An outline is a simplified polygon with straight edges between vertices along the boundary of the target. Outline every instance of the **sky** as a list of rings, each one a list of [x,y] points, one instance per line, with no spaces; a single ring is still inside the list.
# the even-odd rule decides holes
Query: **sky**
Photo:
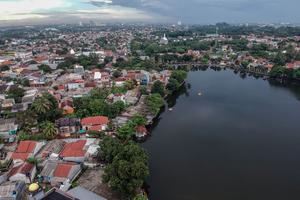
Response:
[[[106,22],[157,22],[161,23],[182,21],[183,23],[204,24],[220,22],[237,23],[299,23],[300,17],[300,0],[0,0],[0,25],[16,23],[75,23],[84,22],[92,20],[99,23]]]

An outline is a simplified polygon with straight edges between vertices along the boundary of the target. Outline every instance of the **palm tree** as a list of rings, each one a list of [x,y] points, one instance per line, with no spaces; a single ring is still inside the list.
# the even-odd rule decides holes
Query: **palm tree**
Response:
[[[41,125],[42,129],[42,134],[46,137],[44,138],[50,139],[54,139],[57,135],[57,130],[54,124],[54,123],[48,121],[46,122],[45,122]]]
[[[32,105],[33,111],[34,111],[38,114],[46,114],[51,108],[51,103],[47,98],[43,97],[40,97],[38,98],[34,101]]]
[[[21,126],[22,130],[23,130],[28,133],[31,132],[31,128],[35,127],[37,124],[37,117],[35,113],[31,110],[28,110],[24,112],[20,112],[16,114],[16,115],[17,120]]]

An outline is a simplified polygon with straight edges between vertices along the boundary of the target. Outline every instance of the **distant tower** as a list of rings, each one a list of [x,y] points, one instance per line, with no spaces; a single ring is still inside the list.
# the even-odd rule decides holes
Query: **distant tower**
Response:
[[[182,24],[182,22],[180,21],[178,21],[178,26],[181,26]]]

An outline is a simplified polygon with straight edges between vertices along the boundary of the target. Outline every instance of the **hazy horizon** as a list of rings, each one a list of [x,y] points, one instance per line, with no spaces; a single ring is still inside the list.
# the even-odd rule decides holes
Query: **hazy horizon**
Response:
[[[296,0],[288,0],[284,1],[278,0],[184,0],[186,1],[178,0],[50,0],[0,0],[0,26],[22,25],[54,24],[87,22],[91,20],[97,23],[118,22],[174,23],[178,21],[188,24],[208,24],[220,22],[237,23],[299,23],[299,19],[300,15],[298,9],[300,2]]]

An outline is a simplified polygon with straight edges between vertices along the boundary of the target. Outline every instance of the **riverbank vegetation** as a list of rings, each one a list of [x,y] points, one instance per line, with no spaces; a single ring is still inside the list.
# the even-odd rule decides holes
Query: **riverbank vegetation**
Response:
[[[284,67],[278,66],[274,67],[270,72],[269,75],[271,78],[286,79],[295,79],[300,80],[300,68],[298,69],[288,69]]]
[[[154,94],[152,94],[148,96],[146,101],[147,105],[149,108],[152,114],[155,116],[158,114],[161,108],[164,104],[164,100],[162,96],[160,94],[156,93]]]
[[[167,83],[167,88],[170,94],[171,94],[178,90],[180,87],[184,82],[187,76],[187,72],[182,70],[174,70],[175,71],[172,71],[171,77],[170,77],[168,85]]]
[[[139,189],[143,186],[145,180],[149,175],[148,159],[148,155],[146,151],[137,144],[130,140],[128,140],[128,136],[134,131],[132,128],[136,122],[141,120],[141,118],[137,117],[135,122],[131,122],[125,125],[127,127],[122,131],[118,130],[119,134],[125,134],[126,138],[122,135],[121,139],[117,138],[105,137],[100,143],[101,148],[100,153],[100,158],[104,160],[107,164],[103,178],[106,183],[113,189],[119,192],[124,196],[132,198],[139,193]],[[123,132],[125,130],[127,131]]]

